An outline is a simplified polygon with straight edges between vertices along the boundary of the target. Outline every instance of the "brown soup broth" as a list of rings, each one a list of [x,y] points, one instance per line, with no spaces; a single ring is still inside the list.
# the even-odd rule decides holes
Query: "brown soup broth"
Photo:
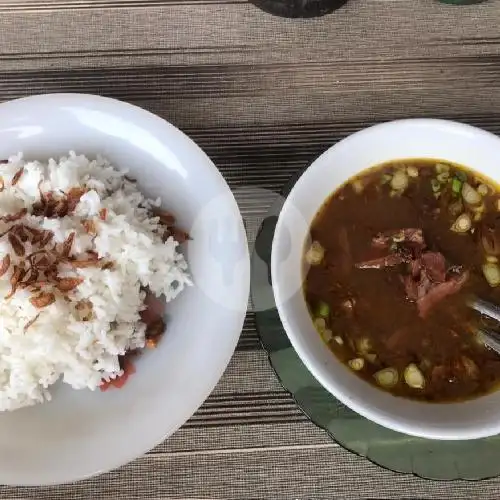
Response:
[[[328,198],[317,214],[310,228],[310,241],[304,250],[304,294],[316,328],[337,358],[364,380],[397,396],[432,402],[448,402],[473,398],[495,390],[500,383],[500,356],[484,347],[474,335],[474,328],[483,320],[465,305],[466,298],[472,294],[500,304],[500,193],[496,184],[461,166],[438,160],[411,159],[391,162],[367,170],[338,189]]]

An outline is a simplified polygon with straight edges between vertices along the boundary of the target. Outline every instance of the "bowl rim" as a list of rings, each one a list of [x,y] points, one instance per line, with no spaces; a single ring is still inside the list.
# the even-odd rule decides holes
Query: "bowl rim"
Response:
[[[437,430],[418,428],[398,420],[390,414],[382,415],[376,411],[371,410],[368,405],[359,404],[351,400],[346,392],[339,390],[324,376],[317,360],[308,354],[304,338],[296,332],[290,321],[285,305],[289,299],[285,297],[285,291],[278,285],[279,280],[277,249],[279,245],[280,234],[285,230],[286,218],[293,207],[294,199],[311,170],[336,150],[350,145],[351,142],[357,142],[379,131],[389,132],[400,127],[407,125],[418,127],[440,127],[456,133],[471,133],[496,142],[500,153],[500,137],[483,129],[467,124],[450,120],[431,118],[405,118],[376,124],[357,131],[345,137],[326,149],[309,164],[294,184],[283,204],[276,224],[272,243],[271,256],[271,277],[276,306],[283,327],[292,346],[308,370],[321,385],[326,390],[342,403],[369,420],[375,423],[398,432],[417,437],[442,440],[464,440],[486,438],[500,433],[500,420],[496,427],[487,427],[483,429],[467,430],[453,434]],[[341,364],[333,354],[332,358]],[[307,220],[307,225],[310,226],[311,220]],[[365,168],[369,168],[376,165],[369,165]]]

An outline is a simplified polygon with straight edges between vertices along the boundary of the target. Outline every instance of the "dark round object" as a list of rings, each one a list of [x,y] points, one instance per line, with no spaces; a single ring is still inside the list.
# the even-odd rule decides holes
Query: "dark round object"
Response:
[[[469,5],[481,3],[482,3],[488,0],[440,0],[441,3],[444,3],[454,5]]]
[[[343,6],[349,0],[250,0],[250,2],[266,12],[278,16],[288,18],[311,18],[323,16]]]

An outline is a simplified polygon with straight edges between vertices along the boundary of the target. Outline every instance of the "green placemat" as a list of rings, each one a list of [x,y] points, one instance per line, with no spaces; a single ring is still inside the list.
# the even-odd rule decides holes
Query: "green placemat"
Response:
[[[346,449],[365,457],[376,464],[396,472],[414,474],[424,478],[442,480],[466,479],[471,480],[485,479],[500,475],[500,436],[477,440],[455,441],[429,440],[410,436],[387,429],[362,417],[339,402],[317,382],[303,364],[290,343],[280,321],[273,299],[270,274],[271,245],[277,219],[285,198],[298,178],[294,178],[284,189],[282,195],[272,206],[262,224],[256,239],[252,260],[252,298],[256,316],[257,327],[263,347],[267,351],[270,362],[285,389],[289,391],[301,409],[314,423],[327,431],[332,438]]]

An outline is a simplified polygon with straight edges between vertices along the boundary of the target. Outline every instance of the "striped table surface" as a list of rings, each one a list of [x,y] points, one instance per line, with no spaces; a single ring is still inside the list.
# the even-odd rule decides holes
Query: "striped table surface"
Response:
[[[280,189],[287,180],[333,142],[362,127],[385,120],[411,116],[441,117],[462,120],[500,133],[500,0],[469,6],[448,6],[432,0],[350,0],[341,10],[317,20],[287,20],[266,15],[244,0],[0,0],[0,100],[47,92],[81,92],[101,94],[129,101],[168,119],[192,136],[211,156],[238,197],[251,241],[273,197],[268,192]],[[340,448],[304,416],[278,382],[258,341],[253,313],[249,311],[237,350],[220,384],[199,411],[174,436],[143,457],[118,470],[77,484],[39,488],[0,487],[0,499],[96,500],[110,499],[224,499],[499,498],[500,480],[449,483],[428,481],[384,470]],[[252,188],[265,195],[251,197]]]

